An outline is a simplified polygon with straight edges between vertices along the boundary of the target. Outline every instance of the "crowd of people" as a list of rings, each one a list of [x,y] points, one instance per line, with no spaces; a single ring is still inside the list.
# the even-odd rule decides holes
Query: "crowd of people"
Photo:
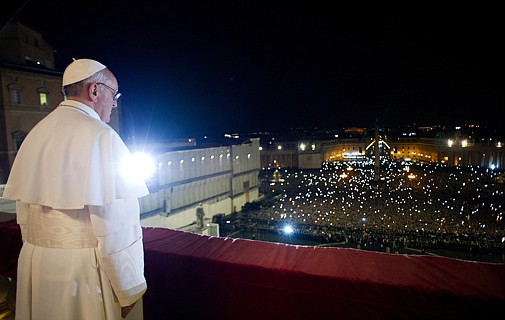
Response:
[[[301,238],[308,238],[321,243],[341,242],[352,243],[359,248],[380,248],[393,252],[405,247],[426,248],[445,248],[475,250],[482,252],[503,253],[505,237],[505,185],[499,182],[497,172],[477,167],[451,167],[441,164],[425,164],[383,160],[380,167],[380,174],[376,175],[372,160],[361,161],[324,163],[322,170],[283,170],[265,175],[262,192],[269,195],[263,203],[245,207],[240,218],[224,227],[242,231],[280,233],[285,232],[285,227]]]

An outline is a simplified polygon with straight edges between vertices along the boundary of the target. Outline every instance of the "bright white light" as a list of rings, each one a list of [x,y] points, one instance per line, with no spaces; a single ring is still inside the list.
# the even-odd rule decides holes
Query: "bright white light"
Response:
[[[305,151],[306,149],[306,145],[303,143],[300,144],[300,149],[301,151]]]
[[[294,230],[293,229],[290,225],[286,225],[284,228],[284,232],[287,234],[289,234],[293,233]]]
[[[143,180],[150,178],[154,173],[156,168],[154,159],[149,155],[145,153],[134,153],[127,159],[123,160],[120,168],[121,174],[129,179],[134,180],[142,179]]]
[[[466,141],[468,140],[463,140],[462,143],[462,147],[467,147],[468,142]]]
[[[450,138],[448,141],[448,146],[451,147],[452,147],[453,143],[453,142]]]

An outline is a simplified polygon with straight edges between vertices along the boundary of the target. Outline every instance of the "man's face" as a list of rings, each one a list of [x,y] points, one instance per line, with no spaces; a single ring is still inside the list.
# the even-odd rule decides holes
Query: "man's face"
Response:
[[[118,84],[116,79],[113,74],[109,72],[106,79],[103,83],[97,83],[97,91],[99,92],[97,100],[95,104],[95,110],[98,114],[103,122],[107,123],[110,121],[111,109],[117,107],[117,100],[113,98],[118,91]]]

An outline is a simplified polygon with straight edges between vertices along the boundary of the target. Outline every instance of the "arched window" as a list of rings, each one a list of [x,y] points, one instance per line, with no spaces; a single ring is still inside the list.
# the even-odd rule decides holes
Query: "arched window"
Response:
[[[17,105],[21,104],[21,96],[22,88],[20,85],[16,84],[9,84],[7,87],[9,92],[10,100],[11,104],[13,104]]]

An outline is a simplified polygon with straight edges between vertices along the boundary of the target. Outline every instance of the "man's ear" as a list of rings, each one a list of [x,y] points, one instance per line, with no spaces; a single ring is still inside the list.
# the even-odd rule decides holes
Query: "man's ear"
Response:
[[[88,88],[88,94],[89,98],[93,101],[96,101],[97,97],[97,87],[96,83],[92,83],[94,84],[90,84]]]

